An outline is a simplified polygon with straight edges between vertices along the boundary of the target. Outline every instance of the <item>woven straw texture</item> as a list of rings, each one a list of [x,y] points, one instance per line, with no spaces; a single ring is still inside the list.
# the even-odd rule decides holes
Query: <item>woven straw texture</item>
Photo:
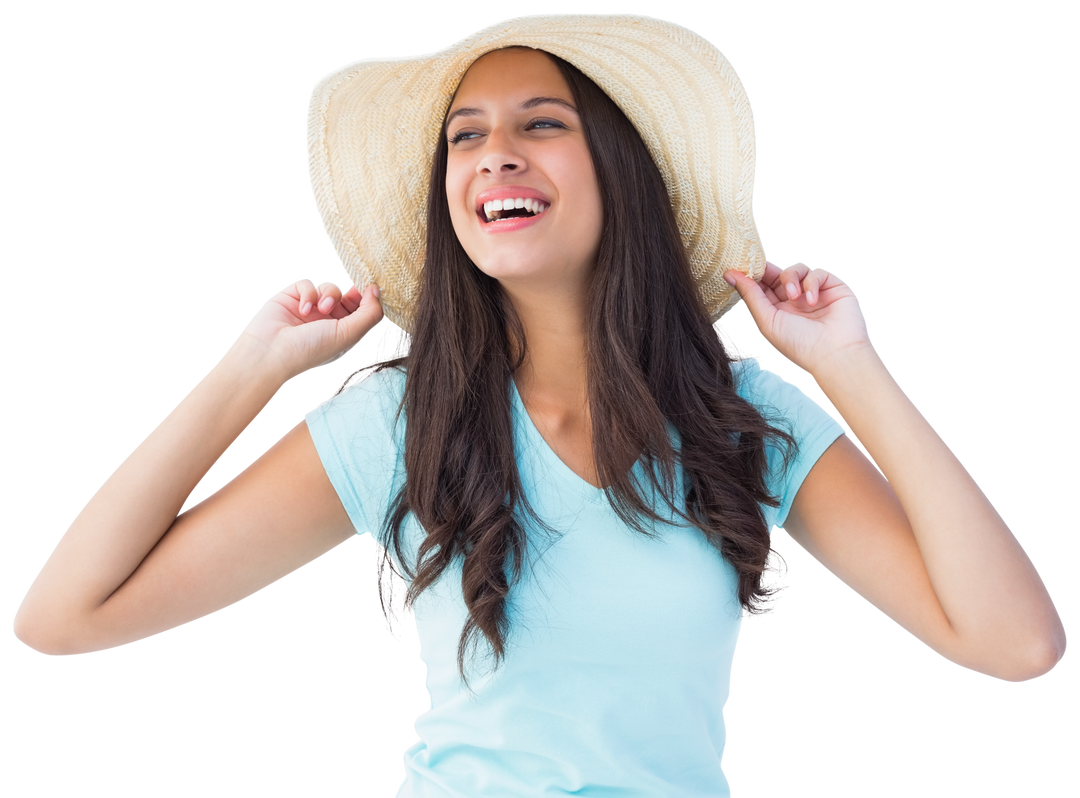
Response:
[[[353,282],[360,288],[373,281],[379,283],[385,316],[405,330],[413,329],[424,256],[430,166],[446,112],[462,76],[476,59],[490,51],[514,45],[545,50],[577,66],[614,100],[637,128],[665,180],[697,286],[714,322],[740,298],[721,276],[727,269],[737,269],[759,279],[766,265],[751,212],[755,149],[751,108],[736,74],[722,54],[700,36],[671,23],[637,16],[538,16],[510,20],[491,27],[437,54],[411,59],[359,62],[325,77],[314,90],[309,113],[309,154],[314,193],[328,232]]]

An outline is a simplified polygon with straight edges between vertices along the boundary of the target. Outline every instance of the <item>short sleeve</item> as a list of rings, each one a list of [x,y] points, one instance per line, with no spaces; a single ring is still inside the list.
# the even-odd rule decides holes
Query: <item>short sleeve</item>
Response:
[[[783,462],[784,452],[782,447],[770,444],[766,449],[769,471],[767,482],[770,493],[781,501],[778,508],[764,507],[768,526],[783,527],[794,499],[804,479],[821,455],[845,430],[823,409],[798,389],[771,372],[762,370],[755,360],[747,359],[732,364],[738,394],[755,406],[770,424],[783,428],[795,438],[798,451],[785,470]]]
[[[399,369],[389,368],[374,373],[360,382],[350,386],[306,415],[308,429],[324,468],[358,534],[366,532],[374,535],[381,529],[386,512],[404,479],[404,413],[397,419],[398,407],[404,392],[405,374]]]

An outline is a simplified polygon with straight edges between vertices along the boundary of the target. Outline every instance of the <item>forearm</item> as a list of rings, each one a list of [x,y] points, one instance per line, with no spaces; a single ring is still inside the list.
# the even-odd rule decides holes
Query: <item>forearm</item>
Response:
[[[1064,646],[1064,634],[1057,614],[1035,569],[1003,521],[965,469],[898,386],[871,346],[854,348],[813,371],[816,380],[884,474],[901,503],[919,547],[931,584],[954,634],[954,655],[970,666],[987,672],[1007,663],[999,674],[1009,678],[1010,661],[1055,661]]]
[[[16,629],[55,629],[78,622],[102,604],[131,575],[174,522],[188,496],[207,471],[278,390],[285,377],[264,364],[263,349],[243,335],[220,362],[109,478],[75,519],[29,591],[16,619]]]

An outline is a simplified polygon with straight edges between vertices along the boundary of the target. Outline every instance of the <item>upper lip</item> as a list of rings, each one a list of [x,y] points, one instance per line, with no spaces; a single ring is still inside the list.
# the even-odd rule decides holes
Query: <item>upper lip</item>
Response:
[[[550,205],[550,201],[544,193],[530,187],[509,185],[496,187],[482,191],[475,197],[474,204],[475,212],[482,216],[484,204],[493,200],[512,199],[520,198],[524,199],[529,198],[535,199]]]

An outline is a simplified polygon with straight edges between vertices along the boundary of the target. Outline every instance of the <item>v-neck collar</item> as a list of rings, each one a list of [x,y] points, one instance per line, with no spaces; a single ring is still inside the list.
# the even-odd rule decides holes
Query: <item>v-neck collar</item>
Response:
[[[519,416],[521,428],[542,456],[569,486],[577,490],[589,501],[596,504],[607,503],[606,491],[593,485],[572,470],[554,451],[539,431],[528,412],[517,388],[515,380],[510,379],[514,412]]]

